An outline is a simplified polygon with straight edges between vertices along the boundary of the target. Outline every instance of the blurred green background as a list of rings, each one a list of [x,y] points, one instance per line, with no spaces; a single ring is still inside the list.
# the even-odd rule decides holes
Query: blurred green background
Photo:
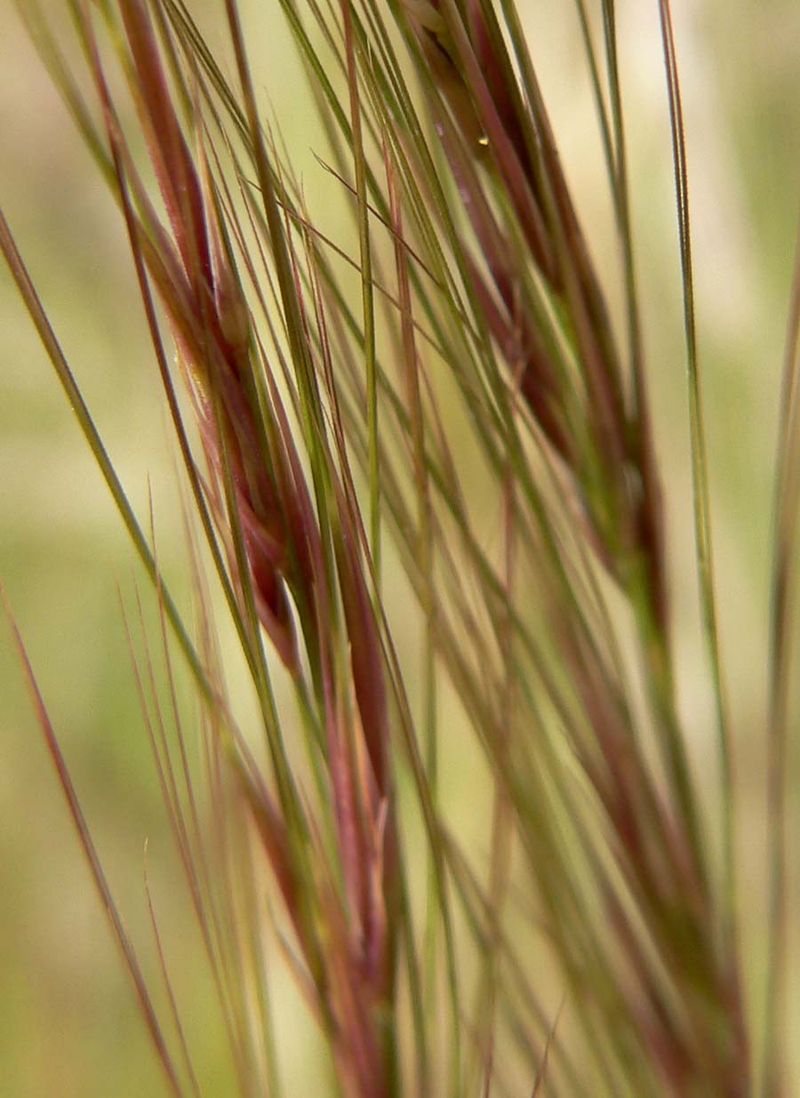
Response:
[[[711,455],[724,647],[737,735],[741,878],[747,952],[757,994],[764,901],[764,703],[769,523],[780,364],[800,183],[800,97],[797,86],[800,9],[795,0],[676,0],[675,8],[689,140],[700,330]],[[144,731],[120,607],[143,581],[125,533],[4,267],[0,271],[0,576],[27,644],[109,876],[134,938],[149,943],[143,874],[145,840],[158,851],[170,842]],[[91,884],[26,696],[6,625],[0,625],[0,1093],[14,1098],[158,1095],[162,1085],[136,1006]],[[186,593],[185,556],[168,430],[120,219],[25,36],[11,3],[0,3],[0,199],[127,488],[145,522],[152,490],[160,559],[180,595]],[[669,509],[682,698],[699,773],[713,765],[709,698],[703,665],[693,574],[681,309],[668,132],[655,3],[619,4],[635,218],[655,416]],[[571,5],[520,0],[565,160],[600,265],[613,272],[614,254],[590,101]],[[258,77],[306,171],[304,183],[313,203],[327,183],[308,152],[315,139],[309,101],[276,5],[255,1],[242,5]],[[230,1083],[209,989],[188,963],[180,966],[192,1024],[206,1038],[197,1048],[208,1095],[226,1095]],[[172,886],[173,864],[153,857],[153,891],[180,964],[196,947],[184,898]],[[282,1056],[298,1096],[320,1089],[317,1060],[308,1054],[290,992],[283,988]],[[459,775],[449,792],[454,813],[474,795]],[[213,26],[220,3],[190,3]]]

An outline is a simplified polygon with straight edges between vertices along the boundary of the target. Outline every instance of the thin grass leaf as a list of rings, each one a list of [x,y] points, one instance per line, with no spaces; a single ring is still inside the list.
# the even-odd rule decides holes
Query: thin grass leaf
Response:
[[[796,550],[800,501],[800,409],[798,405],[798,380],[800,376],[800,235],[798,231],[785,341],[778,439],[776,453],[772,586],[770,596],[770,647],[768,769],[768,799],[770,847],[769,946],[766,973],[762,1095],[785,1093],[785,1046],[786,1042],[788,899],[787,770],[792,649],[792,626],[796,611]]]
[[[735,825],[732,750],[718,629],[711,522],[711,513],[702,393],[696,331],[688,172],[682,103],[669,0],[659,0],[659,12],[668,92],[683,289],[685,339],[686,343],[695,535],[703,621],[715,699],[718,749],[722,794],[722,821],[723,865],[721,931],[728,950],[732,949],[736,936],[734,855]],[[730,975],[735,984],[739,982],[735,972]]]
[[[96,890],[124,959],[145,1024],[170,1091],[178,1098],[184,1093],[177,1069],[172,1058],[135,951],[126,931],[106,878],[55,730],[51,721],[19,629],[12,615],[5,591],[1,586],[0,595],[40,728],[60,785]]]

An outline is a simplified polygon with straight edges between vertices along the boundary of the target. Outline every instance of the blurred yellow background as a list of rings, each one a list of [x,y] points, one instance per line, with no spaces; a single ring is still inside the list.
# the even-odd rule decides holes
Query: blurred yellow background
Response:
[[[675,11],[688,126],[700,335],[711,456],[724,648],[737,736],[743,909],[748,956],[757,987],[764,880],[763,749],[769,518],[780,365],[800,184],[800,96],[797,85],[800,9],[795,0],[676,0]],[[145,839],[153,850],[170,843],[144,730],[120,607],[144,581],[116,512],[4,267],[0,267],[0,576],[27,644],[106,868],[134,938],[149,942],[143,875]],[[76,840],[25,692],[7,626],[0,625],[0,1093],[11,1098],[139,1098],[162,1093],[161,1077]],[[145,524],[152,490],[160,560],[179,594],[186,595],[185,560],[169,433],[120,218],[9,4],[0,4],[0,199],[114,460]],[[681,303],[667,121],[655,2],[620,6],[622,71],[649,364],[672,536],[682,698],[699,770],[713,755],[693,578]],[[571,182],[601,266],[613,271],[614,258],[589,95],[571,5],[521,0]],[[303,179],[312,199],[326,177],[313,169],[311,107],[276,6],[253,0],[242,6],[259,77],[308,173]],[[209,989],[199,975],[196,988],[186,987],[195,1026],[209,1037],[197,1051],[208,1095],[224,1097],[230,1084]],[[180,943],[187,904],[173,892],[167,860],[152,870],[160,917]],[[299,1032],[286,1025],[285,1052],[298,1095],[314,1092],[320,1081]],[[219,3],[189,4],[213,18]],[[197,945],[187,930],[185,954]]]

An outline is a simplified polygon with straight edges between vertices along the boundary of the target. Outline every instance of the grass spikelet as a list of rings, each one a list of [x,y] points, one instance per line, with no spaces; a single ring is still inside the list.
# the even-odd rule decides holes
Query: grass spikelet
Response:
[[[414,1095],[721,1096],[787,1095],[790,836],[787,806],[797,511],[798,274],[793,281],[776,477],[768,701],[760,743],[769,777],[769,959],[762,1021],[740,926],[749,909],[739,887],[734,723],[727,702],[690,219],[691,168],[670,3],[658,3],[671,140],[657,169],[674,180],[687,364],[688,432],[700,614],[718,733],[718,774],[699,774],[693,722],[681,695],[682,643],[671,603],[672,552],[646,334],[623,79],[626,63],[614,0],[576,6],[575,41],[586,67],[617,263],[609,265],[573,187],[541,66],[514,0],[278,0],[262,17],[283,20],[304,71],[319,134],[307,174],[290,117],[269,114],[254,34],[257,17],[236,1],[68,0],[77,53],[62,49],[53,14],[33,0],[16,0],[29,31],[121,214],[177,455],[195,626],[191,630],[160,569],[153,530],[145,534],[2,212],[0,249],[151,581],[160,633],[149,635],[144,595],[126,628],[144,727],[225,1043],[231,1093],[281,1095],[297,1085],[279,1038],[285,977],[327,1052],[325,1093],[361,1098]],[[16,625],[12,625],[26,680],[94,880],[111,920],[168,1087],[175,1094],[208,1092],[148,867],[144,887],[162,999],[152,995],[113,901]],[[454,803],[453,786],[474,770],[475,792]]]

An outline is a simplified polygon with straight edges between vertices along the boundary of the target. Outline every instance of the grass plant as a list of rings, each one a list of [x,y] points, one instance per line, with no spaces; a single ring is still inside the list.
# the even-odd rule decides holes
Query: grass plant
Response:
[[[721,641],[703,381],[695,312],[692,204],[677,43],[669,0],[652,0],[659,17],[675,197],[683,301],[694,544],[706,673],[715,716],[714,798],[692,755],[692,728],[679,704],[670,551],[639,286],[616,3],[575,1],[577,36],[594,96],[596,126],[617,247],[615,262],[600,263],[568,178],[531,43],[514,0],[280,0],[251,11],[231,0],[202,5],[186,0],[15,0],[20,14],[124,220],[142,310],[179,459],[192,605],[172,593],[157,556],[157,514],[137,515],[1,209],[0,249],[153,587],[157,626],[139,638],[142,605],[124,608],[145,731],[208,970],[231,1063],[230,1094],[295,1095],[275,1034],[274,971],[290,972],[329,1057],[329,1092],[347,1098],[518,1095],[705,1098],[792,1093],[786,1067],[790,834],[787,801],[798,506],[800,267],[792,284],[776,462],[768,708],[757,734],[768,768],[769,899],[765,990],[754,989],[742,943],[734,743]],[[163,1071],[165,1094],[216,1094],[201,1074],[151,891],[152,942],[134,947],[112,894],[20,632],[11,624],[46,743]],[[254,19],[285,22],[301,59],[322,140],[315,165],[323,196],[346,210],[338,236],[297,168],[291,117],[272,118],[247,30]],[[460,761],[459,736],[478,747],[489,795],[483,849],[465,843],[442,788]],[[248,677],[248,706],[227,684],[217,621],[225,619]],[[415,600],[409,623],[397,622],[396,586]],[[191,681],[190,716],[175,682]],[[225,33],[202,29],[212,7]],[[464,714],[453,733],[453,697]]]

